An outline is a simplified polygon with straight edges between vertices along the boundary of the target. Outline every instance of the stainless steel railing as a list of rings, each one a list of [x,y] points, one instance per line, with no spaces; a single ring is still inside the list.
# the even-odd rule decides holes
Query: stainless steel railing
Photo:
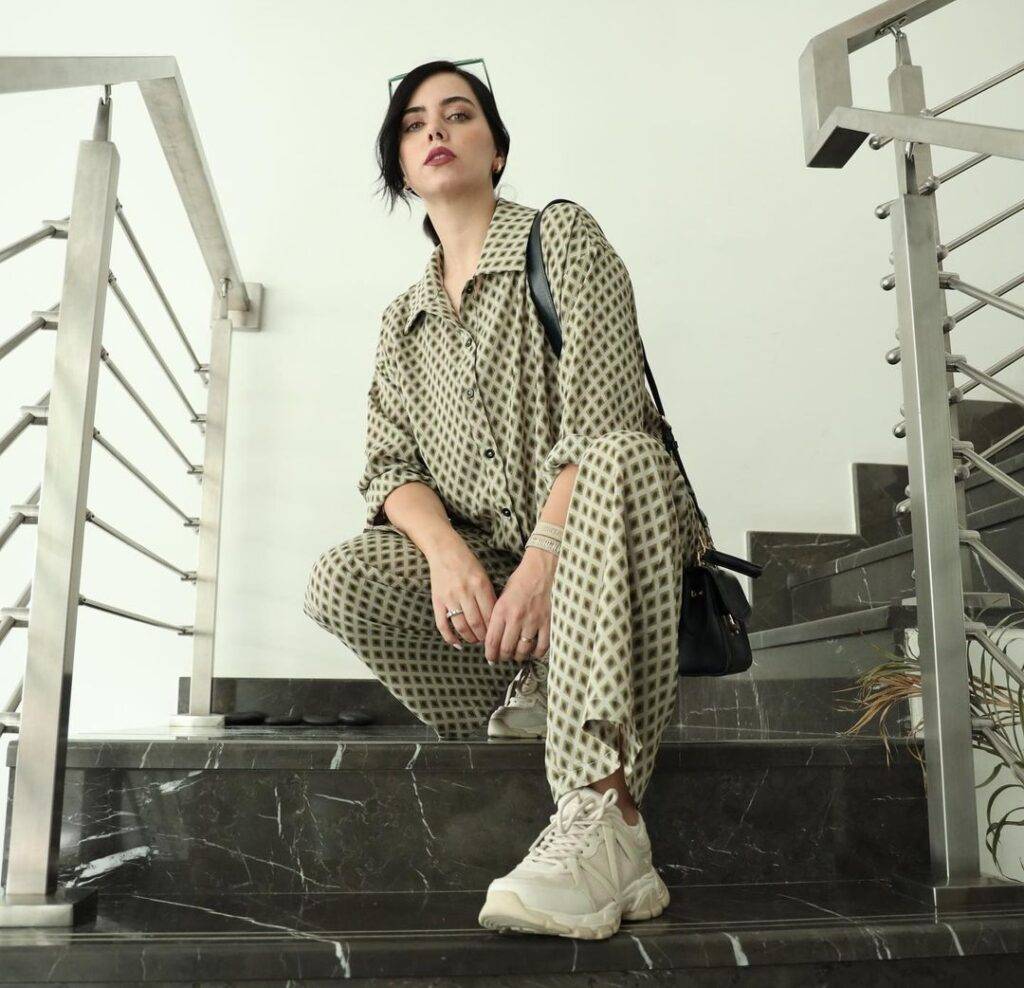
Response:
[[[0,250],[0,264],[49,239],[65,239],[64,282],[59,303],[33,313],[31,321],[0,344],[0,361],[42,330],[55,330],[54,374],[48,390],[33,404],[23,405],[13,424],[0,435],[0,456],[33,425],[46,427],[43,480],[11,513],[0,533],[0,553],[21,527],[36,525],[35,575],[11,605],[0,607],[0,646],[18,628],[26,631],[25,675],[0,709],[0,731],[19,731],[5,887],[0,895],[0,925],[65,925],[91,908],[91,890],[57,888],[56,877],[64,783],[64,761],[78,609],[83,605],[192,638],[192,672],[188,714],[171,717],[171,724],[186,730],[223,725],[223,715],[212,714],[214,635],[228,382],[233,332],[260,329],[262,286],[242,280],[177,65],[173,58],[0,57],[0,93],[83,86],[103,87],[90,139],[80,142],[71,211]],[[213,284],[208,363],[199,360],[116,196],[121,157],[111,138],[112,86],[138,83]],[[87,522],[196,587],[195,620],[189,625],[92,599],[81,592],[83,533]],[[92,447],[102,447],[199,537],[195,568],[169,561],[87,507]],[[117,381],[201,488],[198,514],[178,505],[95,427],[95,408],[100,365]],[[177,395],[203,440],[203,462],[194,464],[101,343],[107,295],[115,297]],[[205,412],[195,408],[109,266],[115,220],[130,244],[207,393]]]
[[[922,69],[911,62],[907,25],[950,4],[953,0],[889,0],[811,39],[800,58],[800,74],[806,162],[811,167],[842,167],[866,139],[873,149],[894,145],[897,195],[874,208],[877,218],[891,221],[893,271],[881,279],[881,287],[896,294],[899,343],[885,354],[889,364],[901,366],[905,417],[892,430],[907,442],[909,486],[896,511],[911,513],[921,670],[931,869],[926,875],[894,875],[899,885],[942,910],[979,902],[1024,901],[1024,884],[981,875],[972,732],[984,736],[1017,777],[1024,780],[1024,768],[989,719],[971,716],[969,641],[977,641],[1015,683],[1024,685],[1024,674],[968,609],[994,596],[975,592],[975,571],[983,565],[1024,595],[1024,578],[967,527],[964,482],[974,469],[982,470],[1013,495],[1024,497],[1024,487],[990,461],[992,456],[1024,435],[1023,426],[978,452],[959,436],[958,404],[971,389],[983,386],[1024,408],[1024,394],[995,376],[1024,356],[1023,346],[982,370],[951,351],[950,336],[968,317],[988,306],[1021,319],[1024,307],[1004,297],[1024,282],[1024,273],[987,292],[942,269],[950,254],[1024,211],[1022,200],[945,243],[939,239],[937,200],[942,187],[993,157],[1024,159],[1024,131],[939,118],[956,107],[1023,72],[1022,62],[929,109],[925,101]],[[881,38],[895,41],[896,64],[888,79],[891,110],[871,110],[853,105],[849,55]],[[931,163],[934,145],[968,151],[972,156],[936,176]],[[946,309],[947,293],[956,291],[976,300],[951,316]],[[956,372],[970,379],[965,385],[953,386]]]

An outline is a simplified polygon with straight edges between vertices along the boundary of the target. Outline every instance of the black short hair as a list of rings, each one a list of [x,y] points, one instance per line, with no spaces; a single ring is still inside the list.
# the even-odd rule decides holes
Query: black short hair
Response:
[[[389,211],[393,210],[396,200],[401,199],[408,205],[409,199],[404,187],[399,154],[399,148],[402,132],[402,113],[416,88],[428,77],[443,72],[452,72],[464,78],[472,90],[489,125],[497,151],[503,161],[501,169],[492,173],[492,187],[497,185],[507,165],[510,139],[499,113],[492,93],[488,86],[474,74],[463,69],[448,60],[435,60],[418,66],[405,75],[391,97],[377,140],[377,160],[383,185],[382,194],[388,199]],[[428,215],[424,216],[423,230],[435,245],[440,242]]]

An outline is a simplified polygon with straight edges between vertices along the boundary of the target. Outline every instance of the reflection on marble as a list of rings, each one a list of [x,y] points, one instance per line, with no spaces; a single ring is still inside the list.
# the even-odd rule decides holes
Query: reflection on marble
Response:
[[[182,891],[225,892],[433,891],[481,888],[515,864],[553,810],[544,771],[544,742],[487,740],[481,727],[475,740],[431,741],[429,728],[335,729],[334,735],[296,740],[283,729],[232,728],[230,738],[125,737],[120,739],[73,739],[69,746],[59,873],[63,884],[158,895]],[[756,740],[681,740],[671,727],[662,741],[643,809],[666,881],[692,883],[881,877],[895,860],[921,864],[928,845],[922,775],[905,742],[894,742],[891,766],[880,741],[840,741],[833,737]]]
[[[304,983],[310,979],[357,979],[360,983],[398,985],[405,979],[436,978],[439,985],[458,977],[461,984],[530,985],[669,983],[658,978],[670,972],[690,985],[890,985],[897,976],[903,986],[956,984],[962,974],[1010,975],[1024,948],[1024,914],[1019,909],[952,914],[939,918],[893,890],[886,881],[670,887],[671,903],[657,919],[623,924],[615,935],[603,941],[485,931],[476,922],[484,891],[259,895],[228,891],[211,895],[180,891],[157,895],[103,894],[95,921],[67,931],[0,931],[1,983],[58,982],[81,979],[142,983],[256,979],[265,984]],[[587,977],[583,982],[551,979]]]

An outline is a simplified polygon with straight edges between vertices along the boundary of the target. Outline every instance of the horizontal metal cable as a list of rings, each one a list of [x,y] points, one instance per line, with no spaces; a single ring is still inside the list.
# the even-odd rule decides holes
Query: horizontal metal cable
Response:
[[[1024,769],[1022,769],[1020,761],[1013,751],[993,729],[994,722],[976,718],[972,720],[972,728],[983,734],[998,754],[1001,759],[1020,782],[1024,782]]]
[[[0,620],[0,644],[4,641],[10,632],[18,623],[14,617],[3,616]],[[12,609],[20,609],[26,606],[29,600],[31,592],[31,582],[29,582],[16,599],[16,603]],[[14,710],[20,702],[20,690],[16,696],[9,699],[5,709]]]
[[[986,369],[984,373],[989,376],[993,376],[1010,366],[1018,360],[1024,357],[1024,344],[1022,346],[1011,352]],[[980,385],[981,382],[972,379],[971,381],[954,389],[954,392],[959,391],[961,398]],[[953,394],[951,391],[951,399]]]
[[[203,418],[196,411],[189,401],[175,376],[168,366],[142,324],[140,319],[120,288],[112,270],[108,275],[108,284],[133,324],[141,336],[152,354],[157,361],[188,411],[193,423],[202,424]]]
[[[0,454],[2,454],[10,447],[17,437],[32,425],[35,421],[35,416],[30,412],[23,409],[21,417],[4,433],[0,437]],[[39,402],[44,402],[48,400],[50,391],[46,391]]]
[[[1020,669],[988,634],[986,625],[980,622],[973,622],[969,621],[966,625],[967,631],[970,636],[975,638],[992,657],[1006,672],[1012,678],[1020,685],[1024,687],[1024,672]]]
[[[62,231],[57,222],[46,223],[38,230],[5,247],[0,249],[0,263],[12,258],[35,244],[47,239],[61,236]]]
[[[954,324],[958,324],[976,312],[984,308],[990,303],[982,300],[970,304],[950,317]],[[1024,273],[1021,273],[992,291],[992,295],[1001,297],[1010,291],[1024,283]]]
[[[918,194],[927,196],[932,194],[942,185],[992,156],[988,153],[978,153],[937,175],[932,175],[919,185]],[[875,207],[874,214],[878,219],[885,219],[890,216],[892,206],[898,200],[892,199]]]
[[[955,272],[940,272],[940,286],[945,289],[953,289],[985,303],[993,307],[1019,318],[1024,319],[1024,308],[997,295],[986,291],[963,281]]]
[[[120,463],[161,500],[174,512],[185,521],[186,527],[198,528],[199,519],[189,515],[179,507],[135,466],[102,435],[98,429],[93,429],[93,436],[94,440]]]
[[[981,234],[990,230],[1001,223],[1024,210],[1024,200],[1020,201],[942,246],[945,256]]]
[[[969,546],[983,561],[987,563],[1008,581],[1017,588],[1019,592],[1024,593],[1024,579],[1010,566],[1001,559],[987,546],[981,541],[980,534],[976,531],[967,531],[961,530],[959,534],[960,542]]]
[[[208,383],[208,373],[199,360],[188,340],[186,335],[158,280],[124,214],[122,203],[118,200],[116,204],[115,214],[138,259],[162,303],[184,346],[193,364],[195,370],[200,376],[204,383]]]
[[[962,456],[979,469],[1018,497],[1024,498],[1024,487],[1003,471],[973,450],[972,444],[959,440],[954,440],[952,444],[954,454]]]
[[[990,446],[979,454],[990,460],[994,455],[1015,442],[1019,439],[1024,438],[1024,424],[995,442]]]
[[[125,544],[170,570],[180,575],[185,582],[196,582],[196,572],[182,569],[132,539],[95,515],[95,513],[86,509],[85,520],[90,522]]]
[[[39,330],[47,327],[48,319],[42,315],[35,315],[32,321],[0,344],[0,360],[10,354],[22,343],[33,335]],[[59,308],[59,303],[55,303],[48,312],[55,313]]]
[[[17,506],[12,511],[11,516],[7,523],[0,532],[0,549],[2,549],[22,524],[24,524],[28,516],[23,512],[17,509],[21,506]],[[41,485],[37,485],[33,493],[25,504],[30,505],[38,504],[39,495],[41,490]],[[2,641],[2,636],[0,636],[0,641]]]
[[[193,626],[186,625],[171,624],[163,621],[123,609],[88,598],[83,595],[79,595],[78,602],[81,606],[85,606],[143,623],[178,631],[179,635],[193,635]]]
[[[103,362],[164,438],[186,465],[189,473],[202,473],[202,467],[191,463],[187,456],[161,424],[155,415],[150,409],[113,362],[105,348],[101,348],[100,357]]]
[[[937,117],[1018,74],[1024,70],[1024,62],[1020,62],[990,78],[932,108],[921,111],[922,116]],[[879,138],[872,134],[869,140],[869,145],[874,149],[878,150],[891,142],[892,138]]]
[[[998,380],[994,377],[967,363],[963,355],[955,354],[946,354],[947,369],[960,372],[1024,408],[1024,394]]]

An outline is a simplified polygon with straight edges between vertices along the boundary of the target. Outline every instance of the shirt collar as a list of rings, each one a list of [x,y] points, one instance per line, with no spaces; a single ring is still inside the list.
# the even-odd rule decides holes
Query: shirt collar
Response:
[[[484,240],[475,275],[504,271],[524,271],[526,265],[525,250],[537,209],[498,197]],[[403,335],[409,333],[416,324],[417,316],[424,311],[443,316],[450,308],[443,283],[442,268],[443,248],[439,243],[431,253],[423,277],[410,290],[409,307],[402,330]]]

